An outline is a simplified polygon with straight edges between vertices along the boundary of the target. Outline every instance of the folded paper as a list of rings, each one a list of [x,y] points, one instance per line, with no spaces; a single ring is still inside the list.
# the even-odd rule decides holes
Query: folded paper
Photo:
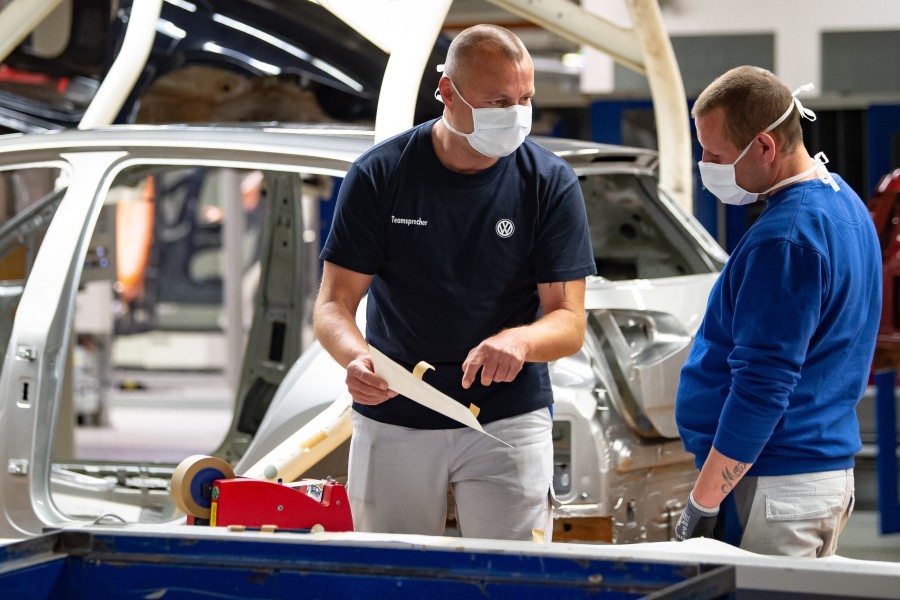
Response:
[[[457,401],[436,389],[421,379],[427,368],[434,368],[424,363],[427,367],[421,369],[422,362],[417,367],[413,374],[375,348],[370,346],[370,352],[377,375],[386,381],[390,389],[422,405],[489,436],[510,447],[511,445],[486,432],[476,418],[479,410],[474,404],[467,408]]]

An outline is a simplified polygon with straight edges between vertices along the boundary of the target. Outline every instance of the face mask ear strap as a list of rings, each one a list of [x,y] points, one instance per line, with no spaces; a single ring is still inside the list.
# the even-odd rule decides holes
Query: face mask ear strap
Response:
[[[450,82],[453,91],[462,101],[467,106],[474,111],[474,107],[462,96],[456,87],[452,79],[447,77]]]
[[[440,90],[439,86],[435,89],[434,95],[435,99],[443,103],[442,97],[440,95]],[[436,72],[443,74],[445,65],[444,63],[439,63],[441,64],[436,65]]]
[[[815,121],[817,117],[813,111],[804,107],[797,96],[801,92],[814,90],[814,84],[808,83],[795,90],[792,94],[792,102],[784,113],[773,123],[769,127],[762,132],[767,133],[773,130],[785,120],[791,113],[795,107],[802,118],[805,118],[811,121]]]
[[[801,86],[792,93],[793,102],[802,118],[805,118],[811,121],[815,121],[817,117],[813,111],[804,107],[797,96],[802,92],[811,91],[815,89],[814,83],[808,83]]]
[[[840,188],[825,166],[829,161],[825,153],[821,151],[815,155],[814,159],[817,172],[820,180],[830,185],[835,192],[839,191]]]

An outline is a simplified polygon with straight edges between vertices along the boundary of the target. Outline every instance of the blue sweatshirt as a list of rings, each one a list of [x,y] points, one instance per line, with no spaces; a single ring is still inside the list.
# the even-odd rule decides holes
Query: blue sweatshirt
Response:
[[[873,222],[862,200],[835,174],[840,192],[817,179],[793,184],[771,196],[763,213],[742,238],[712,290],[704,319],[682,371],[676,401],[676,420],[686,450],[694,454],[697,467],[702,468],[712,446],[728,458],[754,464],[749,474],[759,476],[785,475],[851,468],[861,445],[855,408],[867,385],[881,310],[881,273],[880,248]]]

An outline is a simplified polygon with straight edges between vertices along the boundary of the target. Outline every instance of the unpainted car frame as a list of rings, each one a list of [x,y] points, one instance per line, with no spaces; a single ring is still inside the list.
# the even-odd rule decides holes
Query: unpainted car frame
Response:
[[[0,231],[0,249],[6,254],[24,246],[26,278],[2,281],[2,333],[8,349],[0,375],[0,460],[7,466],[0,474],[0,538],[37,535],[45,528],[100,517],[111,506],[136,509],[134,520],[178,520],[164,487],[175,465],[73,462],[54,458],[55,439],[64,424],[59,413],[71,393],[65,386],[78,287],[95,276],[89,259],[97,254],[97,224],[112,183],[127,170],[158,169],[164,166],[263,170],[266,174],[268,212],[262,235],[261,272],[231,427],[217,453],[234,463],[240,475],[346,391],[343,370],[315,343],[301,349],[316,273],[307,267],[320,246],[302,206],[303,186],[343,175],[353,159],[373,144],[372,132],[331,128],[296,129],[249,127],[127,127],[102,130],[0,138],[0,171],[57,166],[68,184]],[[539,141],[570,162],[583,186],[601,276],[589,279],[586,299],[589,327],[581,352],[550,364],[555,398],[555,486],[562,505],[556,512],[558,538],[628,542],[669,539],[682,502],[696,475],[690,456],[683,451],[672,417],[678,373],[704,310],[708,293],[726,257],[700,225],[656,187],[654,152],[567,140],[544,139]],[[307,474],[341,477],[346,473],[346,445],[342,445]],[[130,473],[113,484],[104,475]]]
[[[137,71],[135,81],[121,105],[110,112],[116,123],[153,123],[227,121],[373,122],[387,54],[319,4],[303,0],[280,0],[276,3],[259,0],[204,0],[200,2],[169,0],[160,3],[157,22],[137,23],[150,29],[146,61],[141,65],[134,56],[126,57]],[[33,133],[78,127],[121,48],[135,8],[141,9],[131,0],[56,0],[54,11],[31,32],[9,57],[0,56],[0,131]],[[416,96],[415,120],[420,121],[440,114],[432,95],[440,75],[431,69],[425,73]],[[433,65],[442,62],[449,40],[438,36],[429,59]]]
[[[53,442],[64,401],[73,312],[79,285],[103,274],[84,266],[97,256],[94,224],[101,220],[103,199],[117,174],[132,165],[201,164],[228,170],[264,167],[278,173],[302,173],[301,178],[278,176],[267,182],[271,205],[264,232],[262,272],[231,428],[217,453],[237,463],[239,473],[342,393],[340,368],[315,345],[300,355],[311,290],[312,228],[302,206],[304,178],[340,177],[355,156],[372,144],[371,136],[333,131],[284,131],[163,128],[62,134],[44,138],[13,138],[0,143],[3,170],[50,164],[69,179],[66,186],[9,223],[0,236],[0,246],[21,245],[22,278],[2,285],[8,351],[0,380],[4,401],[0,408],[5,470],[0,476],[4,514],[0,535],[18,537],[97,514],[90,504],[64,510],[75,499],[104,497],[118,507],[139,507],[138,520],[174,519],[164,486],[172,466],[115,464],[106,466],[61,464],[53,459]],[[590,328],[583,351],[550,366],[556,397],[556,483],[563,503],[558,520],[574,539],[621,541],[667,539],[694,471],[677,438],[672,418],[672,400],[677,374],[724,255],[699,225],[656,187],[654,153],[582,143],[545,140],[546,145],[570,161],[581,179],[588,202],[601,202],[606,218],[591,220],[602,273],[627,281],[590,280],[587,299]],[[490,0],[572,39],[595,46],[651,77],[663,162],[659,177],[682,206],[690,196],[689,144],[681,83],[670,45],[653,42],[666,38],[655,1],[634,0],[628,5],[636,27],[627,31],[562,0],[549,0],[539,6],[520,0]],[[390,18],[384,31],[365,35],[389,53],[375,128],[375,139],[383,139],[412,116],[410,92],[414,93],[434,39],[390,35]],[[102,94],[105,81],[88,113],[116,115],[121,94]],[[437,32],[451,0],[444,0],[420,15]],[[361,21],[347,2],[327,0],[327,8],[348,22]],[[318,467],[338,474],[326,458]],[[623,186],[614,179],[625,176],[634,184]],[[121,476],[102,478],[106,467]],[[387,10],[403,10],[399,4],[386,3]],[[140,5],[152,13],[151,1]],[[382,111],[381,104],[401,110]]]

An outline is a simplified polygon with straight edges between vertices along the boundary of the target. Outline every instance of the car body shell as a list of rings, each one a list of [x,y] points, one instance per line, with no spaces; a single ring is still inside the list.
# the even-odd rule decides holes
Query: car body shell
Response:
[[[655,187],[653,152],[572,141],[539,140],[571,163],[582,182],[591,217],[632,220],[635,215],[656,215],[657,226],[640,233],[618,226],[646,276],[616,281],[601,277],[589,278],[586,299],[590,328],[581,352],[550,364],[555,399],[557,519],[578,536],[617,542],[668,539],[677,511],[695,476],[690,457],[684,453],[673,422],[673,401],[679,370],[701,318],[709,290],[725,257],[701,227]],[[42,228],[42,240],[28,261],[27,279],[3,281],[0,296],[7,319],[0,330],[9,342],[0,378],[0,452],[7,467],[0,475],[0,537],[15,538],[90,516],[90,510],[65,510],[67,497],[142,506],[152,505],[176,520],[163,486],[137,493],[127,485],[109,486],[84,466],[61,465],[54,458],[55,433],[60,425],[60,407],[67,394],[64,383],[79,287],[84,285],[97,224],[113,182],[126,169],[200,165],[206,168],[260,169],[302,178],[340,178],[355,158],[373,144],[371,132],[349,128],[323,127],[268,128],[244,126],[126,127],[0,138],[0,174],[29,168],[59,167],[65,182],[57,200],[41,210],[32,210],[0,230],[0,250],[26,241]],[[218,453],[237,464],[238,474],[346,391],[341,368],[315,343],[294,343],[308,326],[308,302],[289,314],[257,292],[232,425]],[[309,241],[299,206],[284,209],[297,218],[297,228],[277,234],[275,210],[264,227],[264,245],[273,246],[285,234],[296,243],[294,261],[263,264],[260,289],[286,288],[299,297],[311,298],[315,288],[308,261],[317,254],[318,241]],[[290,332],[274,365],[269,332],[273,313]],[[173,467],[165,465],[126,465],[124,461],[112,468],[150,473],[165,480]],[[347,464],[339,451],[316,467],[340,478]],[[262,376],[271,390],[263,402],[255,392]],[[680,248],[676,266],[658,250]],[[249,434],[241,415],[258,415]],[[585,534],[576,525],[589,522],[603,524]],[[608,195],[620,203],[602,205]],[[655,251],[651,242],[654,235],[661,237]],[[263,248],[261,262],[272,255]]]
[[[322,6],[307,0],[279,0],[278,4],[262,0],[204,0],[192,2],[164,1],[149,56],[114,123],[170,123],[201,122],[225,118],[231,121],[315,120],[337,123],[373,123],[388,55]],[[131,0],[76,0],[64,27],[65,45],[48,56],[27,39],[5,62],[0,72],[0,131],[35,133],[77,127],[123,43],[132,6]],[[417,122],[440,114],[440,104],[432,97],[440,75],[432,69],[426,71],[417,94],[415,113]],[[442,63],[450,41],[439,36],[428,61],[435,65]]]

